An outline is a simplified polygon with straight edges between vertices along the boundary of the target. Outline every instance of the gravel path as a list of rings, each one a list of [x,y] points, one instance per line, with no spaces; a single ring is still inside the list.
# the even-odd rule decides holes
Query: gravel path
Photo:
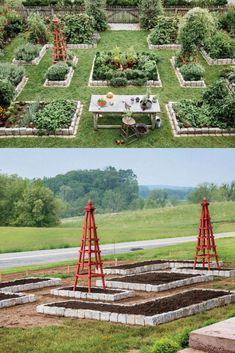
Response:
[[[111,23],[109,24],[110,30],[120,31],[118,30],[124,30],[128,31],[132,30],[135,31],[140,30],[140,25],[138,23],[134,24],[117,23]]]

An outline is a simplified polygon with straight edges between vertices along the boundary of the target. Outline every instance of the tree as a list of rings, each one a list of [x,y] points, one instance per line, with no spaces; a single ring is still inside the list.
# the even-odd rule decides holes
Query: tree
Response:
[[[199,8],[193,8],[184,16],[181,22],[179,30],[178,38],[181,45],[181,50],[179,55],[179,59],[182,63],[186,63],[190,61],[195,61],[196,59],[197,52],[204,43],[206,39],[210,38],[214,32],[216,28],[215,21],[212,14],[210,14],[208,10]]]
[[[44,227],[48,227],[56,225],[60,223],[59,214],[61,204],[58,199],[55,198],[53,193],[40,182],[36,181],[37,182],[30,183],[24,191],[20,200],[16,204],[16,218],[14,222],[15,225],[26,226]]]
[[[94,18],[95,22],[95,29],[99,32],[105,31],[108,27],[107,16],[105,10],[106,5],[106,1],[104,0],[86,0],[85,3],[85,9],[88,16],[92,16]]]
[[[154,28],[156,24],[157,16],[158,16],[163,14],[163,10],[162,1],[160,0],[141,0],[140,3],[139,7],[140,19],[140,23],[143,28],[148,29]]]
[[[145,204],[145,208],[162,208],[167,206],[168,202],[168,193],[162,190],[152,190],[149,195],[148,199],[147,199]]]

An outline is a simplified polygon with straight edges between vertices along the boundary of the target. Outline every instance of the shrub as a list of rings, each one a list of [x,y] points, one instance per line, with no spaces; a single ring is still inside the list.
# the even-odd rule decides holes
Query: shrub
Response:
[[[163,14],[163,9],[161,0],[141,0],[139,5],[140,21],[141,26],[146,29],[150,29],[154,27],[155,27],[156,23],[157,17],[158,16]]]
[[[235,6],[234,6],[230,8],[223,14],[221,16],[219,19],[219,26],[223,29],[232,34],[235,35]]]
[[[227,34],[220,31],[216,33],[210,38],[210,39],[205,42],[205,48],[211,58],[215,59],[224,58],[235,58],[235,43]]]
[[[106,1],[104,0],[86,0],[85,3],[85,7],[87,15],[93,17],[95,21],[94,29],[95,28],[98,32],[105,31],[108,27],[107,16],[105,12],[105,5]]]
[[[180,71],[185,81],[194,81],[201,80],[203,76],[205,71],[203,67],[199,64],[195,64],[189,63],[190,64],[185,64],[180,67]]]
[[[27,23],[29,31],[29,41],[34,44],[39,44],[43,45],[47,43],[48,41],[48,30],[44,20],[42,16],[38,14],[34,13],[35,14],[31,14],[27,19]]]
[[[86,14],[81,14],[77,15],[67,15],[64,20],[65,25],[64,32],[67,38],[67,42],[71,44],[90,44],[93,42],[92,37],[94,33],[94,21],[93,17],[89,16]]]
[[[159,16],[155,27],[151,32],[149,38],[150,38],[150,42],[154,45],[169,44],[175,43],[177,38],[178,24],[178,19],[175,17]]]
[[[69,71],[69,67],[66,63],[62,62],[59,62],[53,65],[48,68],[47,74],[46,76],[49,81],[61,81],[65,80],[66,76],[67,75]]]
[[[14,96],[15,90],[13,86],[9,80],[3,79],[4,80],[0,80],[0,101],[2,106],[8,106],[13,98]]]
[[[52,102],[48,104],[42,109],[38,112],[36,114],[34,118],[34,122],[36,127],[43,132],[54,132],[63,128],[68,128],[71,122],[73,116],[76,110],[76,106],[74,102],[63,100],[58,100]]]
[[[210,38],[212,34],[215,30],[215,21],[212,14],[210,14],[208,10],[203,9],[199,8],[194,8],[187,13],[183,18],[180,25],[178,38],[181,45],[181,49],[180,56],[182,62],[184,63],[189,62],[190,57],[196,57],[197,52],[201,47],[204,43],[206,38]]]
[[[24,67],[20,66],[11,65],[10,63],[0,63],[0,80],[5,79],[9,80],[13,86],[16,86],[22,79],[25,74],[25,70]]]
[[[123,77],[115,77],[117,78],[112,78],[110,81],[110,85],[114,87],[126,87],[128,85],[128,81],[127,78]]]
[[[28,43],[23,45],[22,45],[17,48],[14,53],[15,57],[17,60],[29,62],[36,58],[39,54],[40,50],[40,46],[31,44],[32,43]]]
[[[163,339],[158,340],[154,345],[151,351],[151,353],[176,353],[179,349],[180,348],[177,342],[174,341],[170,339],[166,338],[161,338]]]
[[[215,104],[219,101],[219,105],[221,104],[221,100],[222,102],[228,94],[228,90],[227,89],[224,81],[223,80],[219,80],[207,88],[202,97],[204,101],[213,106]]]
[[[224,122],[228,128],[235,128],[235,96],[234,94],[230,94],[232,95],[229,95],[222,101],[220,105],[217,105],[216,110],[216,116]]]

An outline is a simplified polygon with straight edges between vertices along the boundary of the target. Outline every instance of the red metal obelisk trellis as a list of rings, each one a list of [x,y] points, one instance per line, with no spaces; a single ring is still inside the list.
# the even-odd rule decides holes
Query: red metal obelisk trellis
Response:
[[[55,16],[53,19],[53,41],[52,58],[53,64],[59,61],[63,61],[66,62],[67,60],[67,50],[64,37],[63,32],[59,19]]]
[[[75,291],[79,277],[84,277],[88,279],[88,292],[91,293],[91,279],[94,277],[101,277],[103,286],[103,289],[105,289],[105,283],[103,271],[103,265],[101,259],[101,252],[99,246],[99,240],[97,234],[97,228],[95,222],[94,214],[95,208],[92,204],[92,201],[88,201],[88,205],[84,208],[86,213],[84,222],[83,229],[81,244],[74,282],[73,288]],[[92,267],[96,269],[93,272]]]
[[[195,270],[198,259],[202,260],[202,266],[204,269],[207,261],[208,270],[210,270],[211,266],[211,258],[214,258],[216,262],[217,268],[220,269],[220,267],[216,248],[214,236],[208,208],[209,204],[206,198],[204,198],[201,205],[202,209],[199,228],[198,235],[196,250],[196,254],[194,258],[194,268]]]

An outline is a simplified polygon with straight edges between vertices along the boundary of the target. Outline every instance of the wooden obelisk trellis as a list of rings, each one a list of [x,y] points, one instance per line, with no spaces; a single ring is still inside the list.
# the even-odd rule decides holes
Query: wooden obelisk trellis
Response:
[[[194,270],[196,267],[198,260],[201,260],[203,269],[207,265],[208,271],[211,267],[211,259],[214,259],[216,261],[217,269],[221,269],[220,268],[215,242],[209,211],[208,207],[209,205],[206,198],[204,198],[201,205],[202,209],[199,228],[198,235],[196,250],[196,254],[194,258]]]
[[[74,282],[73,289],[76,290],[77,284],[79,278],[87,278],[88,286],[88,290],[89,294],[92,290],[91,285],[91,279],[94,277],[101,277],[103,286],[103,289],[105,289],[105,283],[103,271],[103,265],[101,259],[101,252],[99,246],[99,240],[97,234],[97,228],[95,222],[94,214],[95,208],[92,204],[92,201],[88,201],[88,205],[84,208],[86,213],[83,227],[83,231],[82,235],[81,244]]]
[[[66,62],[67,60],[67,50],[65,41],[62,27],[58,18],[55,16],[53,19],[53,39],[52,58],[53,64],[54,64],[59,61],[63,61]]]

